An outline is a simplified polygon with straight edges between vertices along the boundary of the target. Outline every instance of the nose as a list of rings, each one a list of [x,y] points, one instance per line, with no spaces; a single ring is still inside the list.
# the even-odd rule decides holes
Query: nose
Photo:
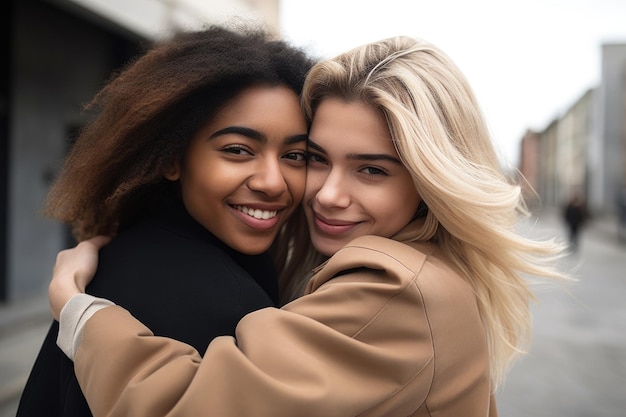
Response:
[[[280,195],[288,189],[287,183],[283,174],[278,158],[269,158],[261,164],[259,164],[257,171],[252,175],[248,181],[248,186],[251,190],[261,192],[271,197],[275,197]]]
[[[349,185],[343,175],[337,171],[331,170],[323,181],[315,197],[317,201],[322,207],[331,208],[347,208],[350,204]]]

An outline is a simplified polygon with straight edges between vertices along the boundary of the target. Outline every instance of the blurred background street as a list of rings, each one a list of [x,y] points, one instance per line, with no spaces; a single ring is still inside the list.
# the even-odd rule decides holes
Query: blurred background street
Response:
[[[539,304],[534,306],[534,342],[528,355],[516,364],[498,395],[500,417],[626,417],[626,302],[626,246],[619,244],[613,223],[603,220],[595,220],[582,230],[579,251],[563,260],[563,266],[567,268],[578,266],[577,275],[579,281],[568,286],[569,293],[558,285],[537,289]],[[20,393],[50,322],[47,299],[39,297],[25,302],[7,305],[0,308],[0,417],[14,417]],[[548,212],[526,224],[536,235],[565,237],[565,229],[556,212]]]
[[[500,417],[621,417],[626,416],[626,291],[626,246],[618,242],[616,225],[602,220],[593,221],[582,231],[579,251],[565,259],[564,266],[577,269],[576,276],[580,281],[568,286],[568,293],[558,286],[536,290],[540,302],[533,307],[534,338],[530,353],[514,366],[507,381],[499,393]],[[557,213],[551,212],[541,218],[535,227],[536,233],[543,236],[566,236],[565,229]]]

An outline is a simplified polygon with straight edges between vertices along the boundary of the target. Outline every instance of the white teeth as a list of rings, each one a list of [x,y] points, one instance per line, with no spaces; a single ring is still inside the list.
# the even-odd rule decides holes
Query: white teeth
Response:
[[[257,219],[269,219],[274,217],[278,214],[276,210],[270,211],[249,208],[244,206],[238,206],[238,205],[234,207],[240,211],[248,215]]]

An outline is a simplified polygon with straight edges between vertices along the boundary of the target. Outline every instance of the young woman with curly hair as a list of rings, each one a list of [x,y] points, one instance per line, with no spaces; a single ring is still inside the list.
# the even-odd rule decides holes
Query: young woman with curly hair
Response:
[[[199,32],[183,33],[156,45],[125,68],[96,95],[88,108],[96,113],[90,123],[81,132],[47,198],[44,213],[71,226],[78,241],[98,235],[116,236],[100,255],[99,271],[88,289],[91,293],[114,300],[150,326],[157,335],[176,338],[203,352],[214,337],[234,334],[235,326],[246,313],[265,307],[279,305],[278,273],[285,260],[270,255],[270,247],[291,246],[286,237],[298,236],[287,221],[300,206],[305,186],[307,123],[298,100],[305,77],[313,62],[302,50],[270,37],[260,30],[243,28],[231,29],[215,26]],[[73,364],[56,346],[58,323],[54,322],[43,344],[20,401],[18,416],[78,417],[91,415],[74,374]]]

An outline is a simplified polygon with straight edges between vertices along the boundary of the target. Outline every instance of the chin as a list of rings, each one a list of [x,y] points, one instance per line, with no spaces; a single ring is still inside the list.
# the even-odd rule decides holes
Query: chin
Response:
[[[343,244],[334,242],[330,243],[317,240],[313,240],[313,245],[315,249],[323,255],[329,257],[333,256],[337,251],[343,247]]]
[[[252,244],[248,241],[240,245],[231,246],[231,248],[241,253],[248,255],[257,255],[261,254],[265,252],[270,248],[272,241],[259,243],[257,244]]]

